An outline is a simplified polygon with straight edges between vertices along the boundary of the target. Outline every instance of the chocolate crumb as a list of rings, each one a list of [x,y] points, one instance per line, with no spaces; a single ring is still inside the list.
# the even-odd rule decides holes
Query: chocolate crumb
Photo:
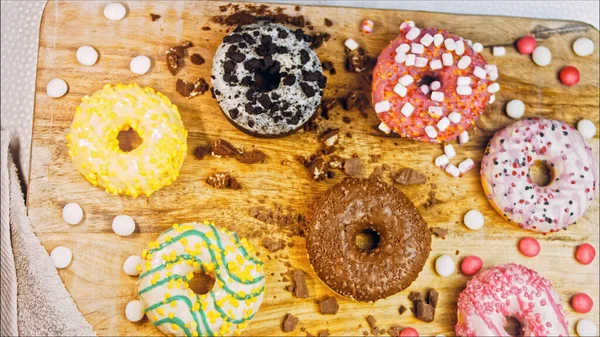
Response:
[[[352,158],[347,160],[346,159],[344,166],[344,172],[348,175],[352,177],[355,177],[360,175],[362,171],[362,164],[359,158]]]
[[[301,7],[297,5],[294,7],[295,11],[300,11]]]
[[[194,53],[191,57],[191,62],[196,65],[200,65],[204,63],[205,63],[205,59],[199,54],[198,53]]]
[[[416,303],[415,301],[416,307],[416,312],[415,314],[417,319],[418,319],[425,322],[431,322],[434,320],[435,312],[435,308],[432,306],[428,304],[423,301],[417,301]]]
[[[186,40],[182,43],[182,47],[185,48],[189,48],[194,46],[194,45],[191,41],[187,40]]]
[[[432,307],[436,308],[437,306],[439,295],[439,293],[434,289],[430,289],[428,295],[428,305],[429,303]]]
[[[245,164],[249,164],[262,163],[266,160],[266,156],[262,151],[258,150],[253,150],[243,153],[241,156],[237,157],[237,160]]]
[[[327,98],[329,99],[324,99],[321,104],[322,113],[321,114],[322,117],[327,120],[329,119],[329,112],[339,105],[339,101],[336,99]]]
[[[177,79],[176,84],[176,89],[178,93],[179,93],[184,97],[188,99],[204,93],[209,89],[208,83],[202,78],[198,78],[194,83],[189,83],[181,79]]]
[[[448,234],[448,230],[444,228],[438,227],[431,227],[430,229],[431,233],[437,237],[442,238],[440,239],[445,239],[447,234]]]
[[[339,139],[339,129],[330,129],[326,131],[321,135],[320,140],[324,145],[329,146],[333,146],[337,144]]]
[[[227,172],[219,172],[211,174],[206,180],[206,183],[211,186],[218,189],[222,189],[226,188],[230,189],[237,190],[241,189],[243,187]]]
[[[404,305],[400,305],[399,310],[399,314],[402,315],[403,315],[403,313],[407,311],[407,309]]]
[[[456,250],[455,255],[459,255],[460,254],[459,250]]]
[[[291,314],[288,313],[285,317],[282,326],[282,331],[287,332],[295,331],[294,330],[299,321],[299,319]]]
[[[336,155],[335,155],[333,156],[332,156],[328,164],[329,168],[334,169],[342,169],[344,164],[342,158]]]
[[[366,319],[371,329],[371,334],[373,334],[375,336],[379,336],[380,331],[378,326],[376,324],[377,320],[371,315],[367,315]]]
[[[198,159],[202,159],[207,155],[211,153],[211,146],[209,145],[201,145],[203,146],[199,146],[195,149],[194,154]]]
[[[359,49],[359,53],[349,55],[347,59],[347,69],[352,72],[361,72],[367,69],[370,63],[370,57],[363,51],[362,55]]]
[[[308,166],[307,169],[311,175],[312,178],[317,181],[321,181],[325,179],[327,176],[328,170],[328,166],[322,158],[317,158],[313,160],[312,160]]]
[[[330,336],[330,332],[327,328],[327,330],[322,330],[318,331],[318,332],[317,336],[320,337],[326,337]]]
[[[333,315],[337,314],[339,309],[339,305],[334,297],[329,297],[324,300],[320,302],[320,310],[321,314],[326,315]]]
[[[350,118],[346,116],[345,115],[342,119],[343,122],[347,124],[350,124],[352,122],[351,118]]]
[[[330,19],[326,18],[324,19],[324,23],[327,27],[331,27],[333,24],[333,23]]]
[[[413,302],[420,301],[424,301],[425,299],[423,295],[419,292],[414,292],[414,291],[410,293],[408,299]]]
[[[208,26],[203,26],[201,29],[204,31],[209,31],[212,29]]]
[[[153,22],[156,21],[161,18],[161,15],[151,13],[151,15],[150,13],[151,19]]]
[[[364,336],[368,336],[369,334],[369,332],[365,330],[363,330],[362,333]]]
[[[387,331],[389,335],[394,337],[398,337],[400,333],[403,329],[404,328],[398,325],[394,325],[389,328],[388,329]]]
[[[271,252],[276,252],[284,248],[285,246],[285,241],[282,239],[274,239],[270,237],[265,237],[262,242],[262,246]]]
[[[212,150],[212,155],[216,157],[236,157],[240,155],[240,151],[234,146],[230,143],[222,139],[219,139],[213,143]]]
[[[426,175],[422,174],[411,168],[403,168],[398,171],[392,174],[391,176],[394,182],[399,183],[397,184],[405,185],[422,184],[426,182]]]
[[[294,270],[292,277],[293,277],[293,279],[294,295],[299,298],[306,298],[309,296],[308,289],[306,282],[304,270],[298,269]]]

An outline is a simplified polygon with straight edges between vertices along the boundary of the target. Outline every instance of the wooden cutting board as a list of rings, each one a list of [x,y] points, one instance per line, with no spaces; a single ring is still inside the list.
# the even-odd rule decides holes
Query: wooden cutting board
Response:
[[[599,32],[584,23],[516,18],[346,8],[281,6],[289,15],[305,15],[316,31],[332,33],[332,39],[316,51],[322,61],[332,61],[338,72],[330,77],[325,93],[326,98],[341,97],[352,91],[369,93],[370,82],[361,74],[345,72],[344,39],[353,38],[373,57],[398,33],[398,24],[408,18],[420,26],[440,27],[486,46],[483,55],[500,69],[501,92],[470,132],[471,142],[458,148],[456,163],[470,156],[478,167],[459,179],[451,178],[433,165],[433,159],[442,153],[441,146],[386,136],[376,130],[378,122],[375,112],[363,119],[357,110],[348,112],[337,107],[329,120],[319,120],[319,132],[301,132],[282,139],[258,139],[240,132],[224,118],[217,103],[209,93],[187,100],[175,91],[175,77],[168,72],[163,53],[170,47],[190,39],[195,45],[189,52],[204,55],[207,63],[197,66],[188,61],[177,77],[192,80],[201,77],[209,81],[213,54],[228,29],[211,21],[212,16],[221,14],[218,2],[125,2],[129,12],[123,21],[110,22],[102,14],[105,2],[52,2],[45,9],[41,27],[28,201],[29,213],[37,234],[48,251],[61,244],[74,251],[74,262],[59,274],[82,313],[100,335],[161,335],[146,319],[136,324],[128,322],[124,314],[125,304],[136,297],[136,278],[125,275],[121,266],[127,256],[140,253],[143,247],[173,223],[208,219],[246,236],[257,231],[284,238],[294,245],[274,254],[259,248],[266,265],[267,289],[261,310],[244,333],[251,335],[282,335],[281,323],[287,312],[299,316],[300,324],[291,335],[304,335],[328,328],[335,335],[360,335],[369,328],[364,318],[372,313],[381,329],[395,324],[415,327],[423,335],[454,334],[457,298],[469,278],[458,273],[444,279],[434,272],[434,259],[448,253],[456,262],[473,253],[483,258],[485,268],[513,261],[534,269],[553,282],[568,317],[572,335],[576,321],[588,317],[598,324],[599,308],[599,259],[584,267],[573,258],[575,247],[587,241],[599,250],[598,207],[597,202],[578,223],[567,230],[545,236],[520,230],[501,218],[488,203],[480,185],[478,168],[485,146],[495,131],[513,122],[503,111],[507,101],[518,98],[526,102],[526,116],[542,116],[563,120],[573,125],[582,118],[599,121]],[[337,154],[349,159],[354,153],[363,161],[365,177],[384,162],[395,170],[408,166],[428,175],[427,185],[398,186],[415,203],[430,227],[442,227],[450,230],[447,239],[433,238],[431,256],[417,280],[405,291],[374,304],[358,303],[336,295],[341,310],[334,316],[321,316],[315,301],[333,293],[315,275],[308,260],[303,237],[285,237],[278,225],[268,225],[250,216],[250,207],[275,208],[275,203],[291,209],[288,213],[307,215],[314,200],[345,176],[341,172],[325,182],[314,182],[294,157],[314,153],[319,147],[318,134],[329,127],[340,128],[342,150]],[[177,182],[147,198],[135,199],[109,195],[82,179],[68,157],[65,138],[80,98],[101,88],[106,83],[120,82],[151,86],[167,95],[179,108],[188,133],[188,154]],[[194,147],[222,138],[247,149],[258,148],[269,156],[264,164],[245,165],[228,158],[194,158]],[[422,323],[409,312],[399,315],[399,305],[411,306],[407,297],[410,291],[424,291],[435,287],[441,295],[434,323]],[[537,67],[528,56],[519,55],[512,45],[518,37],[532,33],[554,53],[551,66]],[[291,266],[306,270],[310,298],[297,299],[284,289],[289,283],[281,275]],[[215,190],[205,183],[208,174],[228,170],[244,186],[242,190]],[[111,220],[118,214],[130,214],[137,223],[135,234],[121,238],[111,231]],[[82,224],[69,227],[61,218],[62,207],[70,201],[81,204],[86,215]],[[568,299],[577,292],[587,292],[597,304],[588,315],[574,313]],[[91,45],[101,53],[98,63],[91,67],[80,66],[74,55],[80,45]],[[526,258],[517,251],[518,239],[530,235],[540,240],[541,254],[535,258]],[[582,76],[580,83],[572,88],[559,84],[557,70],[566,65],[576,65]],[[574,55],[570,45],[579,36],[587,36],[596,43],[595,54],[584,58]],[[479,209],[487,219],[483,230],[469,231],[462,223],[462,216],[470,209]],[[153,58],[152,70],[144,76],[133,75],[128,68],[132,57],[142,54]],[[69,94],[59,99],[49,98],[44,91],[47,83],[56,76],[69,83]],[[366,17],[376,23],[373,34],[366,36],[357,29]],[[439,203],[425,210],[424,206],[435,183]],[[489,46],[506,45],[506,56],[492,57]],[[598,157],[599,136],[589,141]],[[152,23],[150,13],[161,14],[161,18]],[[371,162],[370,155],[381,155],[378,163]],[[324,26],[324,17],[332,20],[333,27]],[[261,236],[250,240],[260,247]],[[343,116],[352,119],[350,124],[342,122]]]

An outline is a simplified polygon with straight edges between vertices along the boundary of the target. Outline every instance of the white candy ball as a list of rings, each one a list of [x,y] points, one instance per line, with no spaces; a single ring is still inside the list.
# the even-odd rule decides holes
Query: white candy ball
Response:
[[[506,112],[508,116],[514,119],[518,119],[522,117],[523,116],[525,111],[525,107],[524,103],[520,100],[516,99],[517,100],[511,100],[506,106]]]
[[[51,258],[56,268],[61,269],[66,267],[71,263],[73,255],[70,249],[66,247],[62,246],[58,246],[53,249],[50,255]]]
[[[482,214],[482,213],[477,210],[469,210],[465,215],[463,220],[466,227],[467,227],[472,230],[478,230],[482,228],[484,224],[484,218]]]
[[[598,336],[597,333],[597,328],[596,326],[591,320],[587,319],[582,319],[577,322],[576,330],[578,335],[581,336]]]
[[[98,53],[93,47],[89,46],[82,46],[77,50],[76,55],[76,57],[79,63],[86,66],[90,66],[94,65],[97,61],[98,57]]]
[[[63,217],[64,221],[71,225],[75,225],[81,222],[81,221],[83,217],[83,211],[81,207],[76,203],[69,203],[64,206],[63,211]]]
[[[574,41],[572,48],[577,55],[582,57],[591,55],[594,51],[595,45],[594,47],[594,42],[590,39],[585,37],[581,37]]]
[[[138,300],[131,300],[126,306],[125,313],[128,320],[132,322],[136,322],[140,321],[144,317],[143,306],[142,302]]]
[[[547,47],[541,46],[537,46],[533,52],[532,57],[533,61],[539,66],[546,66],[550,64],[551,62],[552,56],[550,51]]]
[[[582,119],[584,120],[580,120],[577,124],[577,129],[581,134],[584,138],[589,139],[593,138],[595,136],[596,132],[596,127],[592,121],[587,119]]]
[[[436,259],[435,266],[436,271],[440,276],[445,277],[449,276],[454,273],[455,269],[454,262],[450,256],[446,255],[442,255]]]
[[[113,21],[117,21],[123,19],[125,16],[127,11],[125,7],[125,6],[120,3],[111,3],[104,7],[104,14],[106,18]]]
[[[127,215],[120,215],[115,217],[112,223],[112,228],[115,233],[120,236],[129,236],[134,232],[135,228],[135,224],[134,219]]]
[[[123,269],[126,274],[132,276],[136,276],[140,273],[137,268],[142,262],[142,258],[137,255],[133,255],[128,257],[125,261],[123,265]]]
[[[148,72],[150,68],[151,64],[151,60],[147,56],[141,55],[133,58],[130,63],[130,69],[133,73],[142,75]]]
[[[63,80],[59,78],[54,78],[48,83],[46,88],[48,96],[54,98],[58,98],[63,96],[67,93],[68,89],[68,87],[67,83]]]

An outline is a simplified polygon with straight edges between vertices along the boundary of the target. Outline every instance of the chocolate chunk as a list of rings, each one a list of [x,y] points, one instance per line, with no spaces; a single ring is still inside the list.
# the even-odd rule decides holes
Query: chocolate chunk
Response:
[[[284,39],[288,37],[288,35],[289,35],[287,31],[283,30],[279,30],[278,33],[278,38]]]
[[[394,325],[389,328],[388,329],[387,331],[389,335],[394,337],[398,337],[400,333],[403,329],[404,328],[398,325]]]
[[[295,269],[292,276],[293,278],[294,296],[300,298],[307,298],[309,295],[308,288],[306,284],[305,275],[304,271],[300,269]]]
[[[232,34],[224,37],[223,40],[224,43],[237,43],[243,41],[243,39],[241,35],[237,34]]]
[[[188,99],[204,93],[209,89],[208,83],[202,78],[198,78],[194,83],[189,83],[181,79],[177,79],[176,84],[176,88],[177,92],[181,94],[184,97]]]
[[[282,326],[282,331],[287,332],[295,331],[294,330],[299,321],[299,319],[291,314],[288,313],[285,317]]]
[[[399,184],[404,185],[422,184],[426,182],[426,176],[420,173],[413,169],[409,168],[403,168],[398,171],[392,174],[391,176],[394,181]]]
[[[231,118],[236,120],[239,115],[239,110],[236,108],[235,108],[229,111],[229,113]]]
[[[296,81],[296,79],[294,75],[290,74],[283,79],[283,84],[287,86],[289,86],[293,85]]]
[[[324,89],[326,86],[327,81],[327,77],[321,75],[321,77],[318,81],[318,87],[322,89]]]
[[[342,119],[343,122],[347,124],[350,124],[352,122],[351,118],[350,118],[346,116],[345,115]]]
[[[435,308],[437,307],[438,297],[439,299],[439,293],[434,289],[430,289],[428,295],[428,304]]]
[[[290,17],[288,18],[287,23],[299,27],[304,27],[305,25],[305,20],[303,16],[301,14],[300,16]]]
[[[420,301],[424,301],[425,299],[423,295],[419,292],[414,292],[414,291],[410,293],[408,299],[413,302]]]
[[[329,297],[320,302],[320,310],[321,314],[326,315],[336,315],[339,309],[339,305],[337,301],[334,297]]]
[[[310,57],[308,52],[305,50],[303,49],[299,51],[300,55],[301,64],[305,64],[309,62],[310,61]]]
[[[295,11],[300,11],[301,7],[298,5],[297,5],[294,7]]]
[[[404,305],[400,305],[399,310],[399,314],[402,315],[403,315],[403,313],[407,311],[407,309]]]
[[[325,17],[324,22],[327,27],[331,27],[333,24],[333,23],[330,19],[326,18]]]
[[[329,337],[330,335],[330,331],[328,330],[319,330],[317,336],[320,337]]]
[[[161,18],[161,15],[151,13],[151,15],[150,13],[151,19],[153,22],[156,21]]]
[[[416,313],[415,311],[416,318],[422,321],[427,322],[432,322],[434,319],[435,312],[435,308],[432,306],[428,304],[423,301],[417,301],[416,304]]]
[[[209,31],[212,29],[208,26],[203,26],[201,29],[204,31]]]
[[[339,105],[339,101],[337,99],[327,98],[329,99],[324,99],[321,104],[321,107],[322,111],[321,116],[326,119],[329,119],[329,112]]]
[[[348,175],[352,177],[355,177],[360,175],[362,171],[362,164],[359,158],[352,158],[347,160],[346,159],[344,166],[344,172]]]
[[[198,159],[202,159],[207,155],[211,153],[211,146],[209,145],[201,145],[203,146],[199,146],[195,149],[194,154]]]
[[[181,62],[181,58],[176,55],[173,51],[169,50],[166,54],[166,60],[168,68],[172,75],[175,75],[182,64]]]
[[[315,96],[316,92],[313,88],[312,86],[305,82],[301,82],[300,85],[301,88],[305,95],[309,98]]]
[[[448,230],[444,228],[438,227],[433,227],[429,228],[432,234],[442,239],[445,239],[447,234],[448,234]]]
[[[311,176],[314,180],[319,181],[323,180],[327,177],[328,167],[328,166],[322,158],[318,158],[312,161],[311,161],[307,169],[311,175]]]
[[[363,53],[364,54],[361,54],[349,55],[347,59],[347,67],[349,71],[356,72],[361,72],[365,70],[368,66],[370,62],[370,60],[369,56]]]
[[[243,33],[242,36],[243,40],[249,44],[251,44],[249,45],[255,44],[255,39],[247,33]],[[254,32],[257,33],[259,32]]]
[[[182,46],[173,46],[168,50],[179,58],[183,58],[185,55],[185,48]]]
[[[322,142],[327,146],[333,146],[337,144],[339,139],[339,129],[329,129],[321,135],[320,140]]]
[[[236,157],[240,155],[240,151],[234,146],[230,143],[224,140],[220,139],[219,139],[213,143],[212,150],[212,155],[218,157]]]
[[[244,61],[246,57],[243,53],[235,51],[234,50],[233,52],[231,47],[226,53],[226,57],[227,57],[236,63],[240,63]]]
[[[194,53],[191,57],[191,62],[196,65],[200,65],[204,63],[205,61],[205,60],[200,54],[196,53]]]
[[[266,109],[268,109],[271,107],[272,103],[271,99],[269,98],[268,94],[263,94],[258,98],[258,102]]]
[[[380,330],[378,326],[376,324],[377,321],[376,320],[372,315],[368,315],[366,318],[367,321],[371,329],[371,334],[373,334],[375,336],[379,336],[380,332]]]
[[[249,164],[262,163],[266,159],[266,155],[261,151],[257,150],[253,150],[243,153],[241,156],[237,157],[237,160],[245,164]]]
[[[262,246],[265,247],[268,251],[272,252],[276,252],[284,248],[285,248],[285,241],[282,239],[274,239],[270,237],[265,237],[262,242]]]
[[[211,175],[206,179],[206,183],[211,186],[218,189],[222,189],[227,188],[237,190],[242,188],[240,184],[232,177],[231,178],[230,173],[226,172],[218,172]]]

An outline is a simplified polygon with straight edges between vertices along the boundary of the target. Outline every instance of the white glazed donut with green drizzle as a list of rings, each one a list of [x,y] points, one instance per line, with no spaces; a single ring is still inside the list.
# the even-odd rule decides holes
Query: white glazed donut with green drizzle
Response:
[[[161,234],[157,240],[148,244],[148,249],[143,251],[138,284],[138,293],[148,319],[161,331],[167,335],[186,336],[239,335],[256,313],[262,303],[265,287],[265,278],[262,263],[246,239],[240,239],[236,234],[225,229],[218,228],[212,223],[206,221],[202,223],[176,224]],[[206,294],[198,295],[190,289],[189,282],[194,276],[194,272],[203,272],[216,280],[212,290]]]

